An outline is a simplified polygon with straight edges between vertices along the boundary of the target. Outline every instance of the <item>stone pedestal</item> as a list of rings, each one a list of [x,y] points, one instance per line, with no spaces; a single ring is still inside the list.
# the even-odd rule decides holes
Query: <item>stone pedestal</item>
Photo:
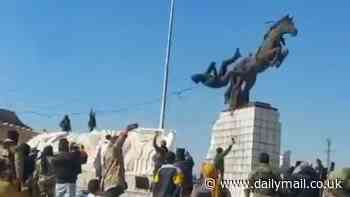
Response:
[[[221,112],[218,119],[214,124],[211,138],[211,142],[207,157],[209,159],[214,159],[216,148],[219,147],[227,148],[231,143],[231,138],[235,136],[236,142],[231,151],[225,158],[225,179],[239,180],[243,180],[247,179],[250,172],[257,166],[260,153],[264,152],[270,154],[270,162],[273,167],[279,167],[281,134],[281,124],[279,121],[279,113],[277,109],[273,108],[268,104],[262,103],[252,103],[245,108],[238,109],[233,112]],[[230,189],[232,197],[244,197],[243,188],[231,188]]]

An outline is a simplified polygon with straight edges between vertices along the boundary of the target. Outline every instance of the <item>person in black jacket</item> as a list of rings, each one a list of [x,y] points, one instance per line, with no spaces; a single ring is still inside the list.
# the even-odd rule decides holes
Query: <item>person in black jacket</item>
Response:
[[[54,171],[56,178],[56,187],[55,189],[56,197],[75,197],[76,191],[76,183],[78,175],[81,171],[81,164],[80,153],[77,151],[69,152],[69,143],[67,139],[61,139],[59,142],[59,154],[56,155],[53,160],[53,165]]]
[[[194,163],[193,159],[187,150],[186,152],[185,149],[179,148],[176,151],[176,161],[174,165],[181,170],[184,176],[184,181],[182,185],[182,192],[181,190],[182,195],[180,196],[185,197],[190,197],[193,189],[193,171]]]
[[[17,176],[18,176],[22,184],[22,189],[23,189],[27,188],[31,190],[32,182],[33,178],[33,174],[35,170],[35,157],[30,155],[30,151],[31,149],[29,145],[25,143],[21,143],[16,149],[16,159],[21,161],[16,163],[21,165],[16,166],[18,174]]]
[[[153,158],[154,163],[154,167],[153,174],[154,176],[158,171],[158,170],[165,162],[168,152],[167,144],[165,140],[161,140],[160,146],[157,145],[157,138],[159,137],[160,133],[161,132],[156,132],[156,134],[154,137],[153,142],[153,146],[156,152],[156,153]]]
[[[182,172],[179,168],[174,165],[176,154],[170,151],[167,154],[165,162],[154,177],[154,186],[152,189],[153,197],[180,197],[181,195],[181,188],[183,183],[184,177]]]
[[[78,155],[80,156],[78,157],[80,162],[79,169],[79,174],[82,173],[82,169],[81,165],[84,164],[88,163],[87,162],[88,157],[87,153],[83,150],[84,148],[84,146],[79,146],[79,144],[77,144],[73,142],[72,144],[71,142],[70,148],[70,152],[74,152]]]
[[[46,197],[55,197],[55,178],[53,166],[52,161],[53,163],[54,155],[53,148],[50,144],[49,146],[45,146],[38,161],[36,165],[36,169],[34,177],[35,180],[37,180],[38,192],[37,190],[38,194],[35,196]]]

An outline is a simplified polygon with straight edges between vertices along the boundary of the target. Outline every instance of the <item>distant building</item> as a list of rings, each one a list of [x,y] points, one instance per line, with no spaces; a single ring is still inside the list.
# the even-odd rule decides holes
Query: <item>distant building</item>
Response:
[[[285,151],[280,157],[280,168],[283,169],[287,169],[291,167],[291,156],[292,152],[289,150],[287,151]]]
[[[4,109],[0,109],[0,140],[4,140],[7,136],[7,132],[10,130],[17,130],[20,136],[19,141],[19,143],[24,142],[26,142],[31,138],[36,135],[37,135],[31,128],[23,123],[18,117],[15,113],[15,112]]]

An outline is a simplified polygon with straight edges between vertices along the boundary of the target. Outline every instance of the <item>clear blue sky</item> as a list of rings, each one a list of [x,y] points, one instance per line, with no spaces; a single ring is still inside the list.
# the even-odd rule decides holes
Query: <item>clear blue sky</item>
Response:
[[[58,124],[64,113],[85,112],[87,114],[71,116],[73,129],[81,131],[86,130],[87,118],[90,107],[100,110],[113,110],[153,100],[160,96],[169,10],[169,0],[143,1],[129,0],[97,1],[69,0],[53,1],[30,1],[8,0],[2,2],[0,22],[0,84],[1,90],[0,107],[7,108],[17,111],[24,122],[37,129],[58,129]],[[267,28],[266,21],[275,20],[288,13],[294,15],[300,34],[295,38],[287,39],[290,55],[283,66],[279,70],[273,69],[260,75],[252,94],[254,99],[271,103],[280,110],[283,127],[283,150],[289,149],[293,150],[293,159],[308,159],[320,157],[324,160],[325,138],[332,137],[334,144],[334,158],[340,166],[350,165],[348,154],[350,105],[349,100],[349,35],[350,1],[277,1],[273,0],[257,1],[208,0],[196,1],[177,0],[176,11],[175,43],[171,62],[170,87],[172,91],[193,86],[189,79],[192,73],[204,71],[211,60],[221,61],[233,54],[236,47],[240,47],[243,54],[256,50]],[[197,159],[204,158],[209,142],[211,127],[219,112],[223,109],[223,90],[215,90],[204,88],[199,88],[180,97],[170,97],[166,127],[178,130],[178,145],[190,148]],[[131,121],[138,121],[145,127],[157,127],[159,115],[159,102],[143,106],[134,107],[122,113],[111,113],[97,114],[99,128],[119,128]],[[60,115],[49,118],[24,112],[29,110]]]

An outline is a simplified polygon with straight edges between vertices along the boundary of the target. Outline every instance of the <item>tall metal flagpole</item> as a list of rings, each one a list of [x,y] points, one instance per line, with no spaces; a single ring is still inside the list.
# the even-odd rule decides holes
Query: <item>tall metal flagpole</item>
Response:
[[[164,75],[163,88],[161,105],[160,120],[159,125],[159,129],[164,129],[165,123],[165,114],[167,97],[168,85],[169,64],[170,58],[171,48],[173,31],[174,17],[174,10],[175,0],[171,0],[171,6],[169,24],[168,41],[167,43],[166,56],[164,68]]]

